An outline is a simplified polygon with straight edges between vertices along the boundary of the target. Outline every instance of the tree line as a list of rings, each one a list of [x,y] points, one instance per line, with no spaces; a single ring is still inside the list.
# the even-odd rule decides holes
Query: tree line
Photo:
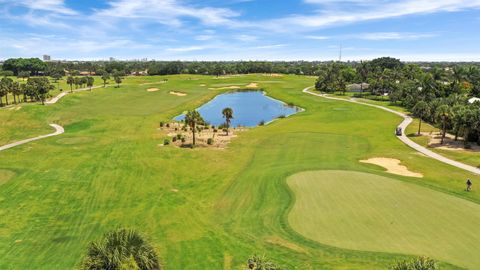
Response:
[[[332,61],[244,61],[136,61],[72,61],[64,62],[56,61],[43,62],[36,58],[23,59],[21,58],[13,58],[5,61],[0,75],[17,76],[22,72],[26,72],[33,76],[40,75],[50,76],[59,75],[63,76],[70,75],[75,71],[83,71],[92,74],[100,75],[106,72],[110,74],[117,72],[121,72],[124,74],[136,74],[161,75],[188,74],[217,75],[243,74],[256,73],[274,73],[319,76]],[[366,62],[344,62],[340,65],[349,67],[355,70],[360,66],[371,68],[380,67],[395,71],[400,63],[393,58],[385,57]],[[472,65],[472,63],[417,63],[413,66],[436,67],[441,69],[447,67]],[[352,74],[345,73],[346,78]],[[366,74],[358,74],[363,77]],[[416,69],[410,70],[414,72]]]
[[[40,101],[43,105],[45,101],[49,96],[49,92],[55,88],[50,82],[48,78],[44,77],[40,77],[30,78],[25,83],[15,82],[12,78],[5,77],[0,80],[0,107],[5,105],[9,105],[9,95],[13,96],[13,103],[16,104],[22,102],[27,102],[30,100],[31,102]],[[4,104],[3,99],[6,99]]]
[[[455,133],[455,141],[460,137],[464,138],[465,147],[469,147],[471,142],[480,143],[480,102],[468,102],[471,97],[480,97],[480,68],[474,65],[455,66],[451,68],[431,67],[423,67],[413,64],[404,64],[397,59],[389,58],[381,58],[368,62],[363,62],[353,67],[339,63],[332,63],[322,67],[315,85],[316,90],[329,93],[336,92],[346,93],[348,84],[360,84],[359,92],[355,96],[375,99],[381,97],[385,97],[391,102],[405,107],[420,119],[418,135],[421,128],[422,120],[437,125],[442,131],[442,145],[447,132]],[[368,94],[362,93],[367,89],[363,89],[368,86]]]

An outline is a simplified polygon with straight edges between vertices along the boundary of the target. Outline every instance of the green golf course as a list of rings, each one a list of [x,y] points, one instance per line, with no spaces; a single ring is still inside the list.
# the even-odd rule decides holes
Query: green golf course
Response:
[[[56,123],[66,128],[63,134],[0,151],[0,269],[79,269],[90,242],[117,228],[131,228],[144,234],[158,252],[160,261],[165,269],[244,269],[246,260],[253,254],[266,255],[289,269],[388,269],[395,261],[425,255],[437,260],[441,269],[480,269],[480,258],[477,254],[480,247],[480,189],[477,183],[471,192],[464,192],[467,177],[480,184],[479,177],[419,154],[395,138],[394,129],[403,120],[399,116],[374,108],[305,94],[301,90],[314,84],[315,77],[288,75],[276,77],[257,75],[220,76],[186,75],[126,77],[120,87],[99,88],[67,95],[53,105],[44,106],[34,103],[17,105],[20,109],[0,108],[0,145],[54,132],[47,124]],[[166,122],[185,111],[197,108],[219,94],[230,91],[229,86],[246,86],[254,82],[271,97],[304,108],[303,112],[241,133],[224,149],[197,148],[193,149],[162,145],[167,134],[158,128],[161,121]],[[358,162],[373,157],[395,158],[411,171],[421,173],[424,177],[416,178],[386,173],[383,167]],[[187,94],[183,96],[173,95],[172,91]],[[146,91],[156,87],[159,91]]]

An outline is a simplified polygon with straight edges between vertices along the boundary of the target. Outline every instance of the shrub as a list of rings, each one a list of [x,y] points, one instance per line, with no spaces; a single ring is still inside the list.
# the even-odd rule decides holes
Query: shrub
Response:
[[[208,138],[207,140],[207,144],[210,145],[212,145],[214,141],[213,138]]]
[[[172,140],[172,142],[176,142],[177,141],[177,137],[173,137]]]
[[[184,137],[182,137],[181,140],[182,143],[185,143],[186,142],[186,138]]]
[[[160,126],[161,128],[164,127],[164,122],[160,122]]]
[[[161,268],[157,255],[153,247],[139,234],[132,230],[120,229],[104,235],[103,239],[93,242],[89,245],[86,257],[85,257],[82,265],[82,269],[137,269],[160,270]]]
[[[265,124],[264,120],[263,120],[259,122],[259,126],[264,126]]]
[[[394,266],[389,269],[391,270],[437,270],[436,262],[433,260],[427,257],[419,257],[409,261],[403,261],[397,262]]]
[[[287,117],[284,115],[280,115],[278,118],[282,119]]]
[[[167,128],[170,128],[170,124],[168,122],[166,125]]]
[[[169,139],[165,139],[164,141],[164,145],[169,145],[170,144],[170,140]]]
[[[274,262],[264,256],[261,257],[254,255],[247,261],[247,269],[258,270],[283,270],[286,269],[279,266]]]

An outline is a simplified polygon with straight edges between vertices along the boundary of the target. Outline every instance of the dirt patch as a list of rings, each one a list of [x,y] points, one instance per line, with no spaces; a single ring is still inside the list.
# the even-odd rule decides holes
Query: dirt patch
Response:
[[[257,88],[258,87],[258,83],[251,83],[246,86],[248,88]]]
[[[399,164],[402,162],[401,161],[397,159],[378,157],[376,158],[371,158],[367,160],[360,160],[360,162],[365,163],[377,165],[386,168],[388,173],[390,173],[404,176],[422,178],[423,174],[410,171],[406,166]]]
[[[168,92],[172,95],[181,96],[181,97],[186,96],[187,96],[187,94],[183,92],[173,91]]]
[[[458,151],[473,152],[480,152],[480,146],[475,143],[470,143],[470,149],[464,149],[464,142],[462,137],[458,137],[456,142],[455,140],[455,136],[451,134],[446,134],[443,145],[441,142],[441,138],[442,136],[440,132],[425,132],[420,134],[423,136],[427,136],[429,140],[428,143],[428,147],[444,150]]]
[[[227,135],[225,131],[212,126],[202,127],[202,130],[200,132],[196,132],[196,147],[201,147],[219,149],[225,149],[232,139],[236,138],[238,133],[248,130],[247,128],[229,128],[229,134]],[[171,145],[178,147],[187,148],[191,146],[193,140],[193,136],[191,131],[189,127],[185,127],[183,123],[170,123],[159,129],[168,135]],[[211,139],[211,143],[209,144],[209,139]]]
[[[159,91],[159,88],[148,88],[147,91],[150,92],[154,92]]]
[[[277,236],[268,236],[270,237],[266,237],[265,240],[266,242],[271,244],[280,246],[297,252],[300,253],[308,254],[308,251],[301,247],[295,244]]]

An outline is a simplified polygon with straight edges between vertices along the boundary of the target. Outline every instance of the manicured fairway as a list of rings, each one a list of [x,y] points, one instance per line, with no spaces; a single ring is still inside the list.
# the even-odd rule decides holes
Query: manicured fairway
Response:
[[[296,174],[288,178],[288,183],[296,195],[296,200],[288,219],[292,228],[307,237],[326,244],[347,249],[428,255],[432,257],[472,269],[480,267],[480,235],[479,231],[480,217],[480,205],[453,196],[389,178],[372,174],[349,171],[310,171]]]
[[[260,74],[225,77],[182,75],[177,76],[127,77],[120,88],[109,87],[68,95],[52,106],[24,104],[20,110],[0,109],[0,142],[7,143],[51,132],[50,122],[65,126],[65,134],[9,149],[0,153],[0,269],[78,269],[89,242],[118,227],[132,228],[144,234],[158,251],[166,270],[211,269],[244,269],[246,259],[253,254],[265,254],[290,269],[387,269],[393,261],[415,255],[424,255],[422,250],[405,254],[369,251],[360,251],[334,247],[323,242],[310,239],[292,229],[287,216],[296,199],[285,181],[290,175],[309,170],[351,170],[389,177],[427,191],[435,196],[445,193],[452,195],[440,197],[451,203],[452,198],[467,199],[477,206],[480,202],[480,185],[474,185],[472,192],[464,192],[464,180],[471,176],[475,184],[480,182],[480,178],[418,154],[396,138],[392,131],[402,118],[387,112],[361,105],[329,100],[301,93],[303,88],[313,85],[315,79],[302,76],[269,77]],[[158,129],[160,121],[167,121],[186,110],[197,108],[217,95],[229,91],[210,88],[246,85],[256,83],[272,97],[305,108],[303,112],[242,133],[224,150],[159,147],[167,135]],[[383,168],[358,162],[373,157],[397,158],[412,171],[422,173],[424,178],[412,178],[386,174]],[[431,245],[445,251],[450,245],[431,237]],[[442,269],[460,269],[456,265],[441,262]],[[170,91],[183,92],[186,96],[171,95]],[[462,210],[453,209],[452,217]],[[148,92],[148,88],[159,88],[154,92]]]

